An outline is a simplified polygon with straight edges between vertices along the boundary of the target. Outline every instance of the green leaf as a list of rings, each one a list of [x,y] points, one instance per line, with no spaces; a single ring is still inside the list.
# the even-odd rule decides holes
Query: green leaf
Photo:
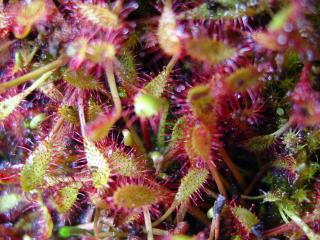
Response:
[[[107,157],[110,161],[110,162],[114,168],[120,175],[128,177],[134,177],[141,174],[144,169],[143,168],[142,164],[138,161],[133,154],[129,154],[119,149],[114,150],[113,148],[111,155],[110,153]]]
[[[188,91],[187,102],[191,107],[193,113],[195,117],[196,117],[208,126],[212,126],[215,122],[216,116],[213,106],[213,100],[210,87],[207,85],[199,85],[193,87]]]
[[[282,9],[273,17],[271,21],[268,25],[268,29],[272,31],[274,31],[281,30],[286,22],[287,22],[293,10],[293,6],[291,5]]]
[[[228,59],[234,55],[236,51],[237,50],[233,48],[222,42],[208,38],[202,38],[198,39],[191,39],[186,42],[186,49],[188,54],[193,58],[197,60],[206,62],[213,65],[216,64],[220,63]]]
[[[133,54],[129,49],[125,48],[121,51],[121,54],[119,60],[121,65],[119,69],[118,70],[120,74],[121,80],[122,78],[123,86],[128,90],[130,90],[132,86],[135,82],[137,78],[137,72],[135,64],[135,60]]]
[[[88,104],[87,121],[89,122],[93,121],[98,118],[98,116],[102,114],[103,113],[103,109],[102,108],[95,100],[91,99],[90,99]]]
[[[245,141],[243,146],[244,146],[245,149],[251,152],[254,152],[259,153],[266,150],[271,147],[274,143],[276,139],[274,135],[272,134],[267,134],[269,135],[256,136],[249,139]]]
[[[175,199],[178,203],[182,203],[184,201],[188,200],[189,196],[190,197],[202,187],[208,177],[209,173],[207,169],[201,168],[190,168],[188,172],[182,179],[180,185],[176,194]]]
[[[228,87],[233,91],[241,91],[245,90],[250,87],[251,87],[258,83],[260,75],[261,75],[257,70],[255,67],[247,67],[245,68],[240,68],[227,77],[225,81]]]
[[[58,212],[62,213],[66,213],[67,212],[71,209],[74,204],[76,200],[80,189],[82,185],[81,183],[77,182],[75,183],[71,183],[58,190],[55,194],[53,198],[57,208]]]
[[[72,71],[68,69],[63,72],[63,74],[64,80],[70,85],[77,88],[87,90],[98,90],[103,89],[103,86],[101,82],[100,82],[91,75],[90,75],[86,73],[82,70],[76,71]]]
[[[58,109],[58,115],[64,119],[66,121],[77,126],[81,125],[80,124],[79,118],[76,106],[66,105],[61,105]]]
[[[176,19],[175,13],[173,11],[171,5],[171,1],[167,1],[162,12],[159,22],[158,30],[157,32],[159,44],[166,54],[173,56],[175,55],[179,55],[181,50],[181,43],[178,34]]]
[[[113,199],[116,205],[120,207],[128,209],[141,208],[145,206],[150,206],[153,204],[157,203],[159,198],[159,193],[154,189],[148,186],[135,184],[126,184],[128,185],[121,186],[116,189],[113,195]]]
[[[106,186],[109,180],[111,170],[109,164],[107,160],[100,150],[95,146],[94,142],[87,138],[84,138],[84,150],[86,155],[87,163],[91,176],[93,183],[93,185],[97,188],[102,188]]]
[[[168,64],[163,70],[163,71],[158,74],[158,75],[145,85],[141,91],[141,92],[151,95],[156,98],[160,98],[164,92],[166,85],[167,81],[174,66],[177,60],[177,58],[175,57],[173,57]]]
[[[166,121],[169,109],[169,104],[168,100],[164,99],[163,100],[163,106],[161,114],[161,117],[158,129],[157,138],[158,147],[163,148],[165,144],[165,135]]]
[[[171,140],[170,143],[172,144],[174,144],[180,141],[184,136],[186,125],[186,121],[187,121],[185,117],[180,117],[176,122],[173,128],[171,136]]]
[[[45,113],[42,113],[38,114],[32,118],[29,124],[29,125],[31,129],[36,129],[40,126],[43,121],[45,121],[46,117]]]
[[[21,172],[20,181],[23,191],[30,191],[36,188],[44,182],[44,177],[46,172],[49,167],[49,164],[52,158],[53,151],[53,147],[51,141],[44,141],[40,142],[33,152],[29,156],[26,161],[26,163],[23,168]]]
[[[211,153],[211,135],[208,129],[203,125],[200,125],[200,124],[193,127],[191,135],[191,140],[192,150],[195,156],[197,156],[201,157],[204,161],[209,161]]]
[[[240,207],[234,207],[231,209],[232,213],[238,222],[244,227],[248,234],[249,233],[250,233],[253,227],[259,223],[259,219],[256,217],[257,216],[247,209],[239,206]]]

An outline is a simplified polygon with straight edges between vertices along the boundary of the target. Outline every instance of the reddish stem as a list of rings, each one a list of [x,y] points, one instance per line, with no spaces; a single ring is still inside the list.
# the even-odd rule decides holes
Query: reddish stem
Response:
[[[295,228],[299,228],[292,220],[291,222],[284,224],[281,225],[271,229],[264,231],[263,236],[264,238],[276,236],[281,235],[284,233],[291,231]],[[310,223],[319,219],[319,217],[312,215],[310,215],[302,219],[306,223]]]
[[[213,219],[212,220],[212,221],[210,229],[210,234],[208,240],[210,240],[219,239],[220,229],[220,217],[218,214],[216,217],[215,215]]]
[[[269,163],[268,163],[264,165],[255,176],[254,178],[246,189],[245,188],[244,195],[250,195],[251,192],[254,187],[266,172],[269,168],[271,164]]]
[[[246,185],[244,180],[242,176],[238,170],[229,156],[223,147],[220,147],[219,151],[223,160],[230,170],[240,186],[243,187]]]
[[[146,148],[148,150],[152,149],[152,145],[150,135],[148,129],[148,120],[145,118],[140,118],[140,124],[143,137],[145,142]]]
[[[204,224],[208,227],[212,226],[210,221],[204,213],[199,209],[195,207],[190,204],[188,207],[188,213],[189,213],[194,217]]]
[[[311,63],[306,63],[308,64],[305,64],[302,70],[302,72],[300,76],[300,80],[301,82],[305,82],[309,81],[309,75],[312,65]]]

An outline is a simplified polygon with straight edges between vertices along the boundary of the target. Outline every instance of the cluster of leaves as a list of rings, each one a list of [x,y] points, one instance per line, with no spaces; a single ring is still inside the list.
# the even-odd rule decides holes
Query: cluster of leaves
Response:
[[[320,80],[319,7],[316,0],[196,0],[192,1],[170,0],[155,1],[133,0],[2,0],[0,8],[0,239],[158,239],[163,240],[264,239],[279,237],[283,239],[320,239],[320,166],[318,158],[320,151]]]

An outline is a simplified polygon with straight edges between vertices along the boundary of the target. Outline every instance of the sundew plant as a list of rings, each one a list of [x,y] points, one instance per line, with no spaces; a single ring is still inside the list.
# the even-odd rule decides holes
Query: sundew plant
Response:
[[[0,240],[44,240],[48,239],[93,240],[278,240],[320,240],[320,4],[318,0],[39,0],[0,0]]]

